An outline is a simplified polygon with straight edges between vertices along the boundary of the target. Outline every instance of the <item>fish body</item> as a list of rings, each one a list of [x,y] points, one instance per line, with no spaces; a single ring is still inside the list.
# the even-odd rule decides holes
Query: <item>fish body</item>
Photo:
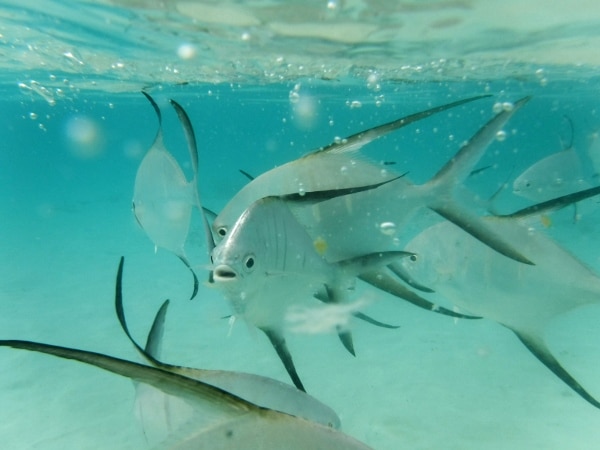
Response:
[[[402,252],[381,253],[333,263],[326,260],[315,248],[315,242],[298,222],[284,199],[276,197],[267,197],[259,200],[244,212],[225,239],[218,244],[213,252],[215,286],[223,291],[231,301],[235,312],[260,328],[280,328],[288,308],[293,304],[306,302],[325,285],[339,293],[353,289],[355,275],[371,267],[381,265],[406,255]],[[341,298],[333,303],[340,303]]]
[[[318,449],[369,449],[366,445],[338,431],[301,418],[257,406],[223,390],[197,380],[180,375],[158,368],[148,366],[98,353],[28,341],[10,340],[0,340],[0,346],[39,352],[77,361],[129,378],[135,382],[150,385],[168,395],[184,400],[193,409],[193,415],[184,426],[174,430],[169,437],[160,444],[159,448],[178,449],[217,449],[232,450],[242,448],[273,450],[282,448],[297,449],[313,448]]]
[[[164,145],[161,112],[153,98],[148,93],[141,91],[152,105],[158,120],[158,130],[153,143],[139,165],[135,180],[132,207],[135,218],[155,246],[163,248],[175,254],[183,262],[193,275],[194,287],[191,298],[195,297],[198,291],[198,279],[187,258],[184,248],[189,230],[193,208],[197,207],[202,217],[207,236],[207,249],[209,253],[212,249],[212,236],[208,239],[210,230],[205,211],[202,207],[197,186],[198,170],[198,154],[195,133],[185,110],[176,102],[172,100],[170,102],[176,112],[184,130],[193,171],[193,177],[189,182],[177,161]]]
[[[286,325],[286,318],[291,308],[298,305],[320,306],[314,296],[325,289],[327,302],[335,305],[348,302],[349,291],[354,288],[354,278],[360,274],[388,264],[406,255],[403,251],[381,252],[363,255],[343,261],[329,262],[315,249],[315,242],[298,222],[292,213],[286,201],[278,197],[266,197],[255,202],[241,216],[227,235],[214,249],[212,254],[214,287],[222,291],[233,307],[235,314],[263,331],[271,342],[298,389],[304,390],[283,336]],[[344,345],[350,352],[354,353],[351,336],[344,328],[348,318],[341,315],[336,327]],[[353,311],[348,308],[346,316],[351,315]]]
[[[192,210],[195,201],[194,186],[187,181],[177,162],[165,148],[161,140],[154,144],[144,157],[138,169],[135,181],[133,206],[135,217],[153,243],[157,246],[165,249],[177,255],[185,255],[184,248],[189,229]]]
[[[600,403],[593,397],[560,365],[544,341],[544,332],[552,319],[582,306],[600,302],[600,278],[583,263],[541,231],[535,230],[513,218],[492,218],[487,221],[493,229],[521,248],[524,254],[535,258],[536,266],[520,264],[507,258],[502,257],[461,230],[446,222],[438,223],[423,231],[408,243],[406,248],[418,255],[414,258],[401,260],[401,264],[412,276],[464,310],[476,315],[493,320],[511,329],[536,357],[581,396],[596,407],[600,407]]]
[[[468,198],[461,184],[468,176],[498,132],[516,111],[527,102],[527,97],[515,103],[514,108],[500,113],[487,122],[430,181],[420,185],[413,184],[406,176],[372,190],[368,190],[344,197],[334,198],[295,212],[311,236],[324,238],[328,243],[326,257],[332,259],[348,258],[355,254],[371,251],[403,248],[410,238],[426,227],[438,221],[440,216],[448,220],[498,252],[514,260],[531,264],[533,255],[524,255],[520,248],[495,231],[478,213],[474,201],[472,208],[468,203]]]
[[[254,179],[239,192],[215,219],[213,226],[216,235],[225,236],[252,199],[262,198],[266,195],[282,195],[296,194],[309,196],[320,190],[332,192],[344,188],[380,183],[379,187],[343,196],[336,196],[316,204],[298,203],[293,212],[314,241],[323,240],[328,244],[323,250],[327,260],[335,261],[373,252],[394,250],[407,240],[403,233],[417,210],[425,208],[433,211],[462,228],[503,255],[524,263],[532,264],[520,251],[491,230],[472,208],[467,207],[455,195],[461,184],[469,175],[487,148],[505,124],[529,99],[525,98],[518,101],[510,108],[499,113],[485,124],[429,182],[417,186],[407,178],[387,167],[370,162],[356,152],[375,137],[365,142],[348,138],[352,145],[331,146],[268,172]],[[372,131],[377,137],[388,130]]]
[[[291,194],[324,191],[332,191],[356,186],[367,185],[389,180],[396,176],[387,165],[374,163],[358,153],[363,146],[393,131],[437,113],[488,96],[482,95],[447,104],[405,117],[361,132],[314,151],[300,158],[266,172],[253,179],[232,198],[214,220],[212,226],[215,236],[219,241],[226,235],[243,212],[256,201],[267,196],[283,196]]]
[[[520,196],[536,202],[544,201],[591,187],[590,183],[586,179],[582,162],[574,147],[566,149],[543,158],[530,166],[513,181],[513,193]]]

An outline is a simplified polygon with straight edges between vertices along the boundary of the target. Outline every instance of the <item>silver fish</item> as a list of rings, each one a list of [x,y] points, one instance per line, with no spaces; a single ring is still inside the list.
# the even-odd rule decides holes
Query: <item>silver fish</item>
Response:
[[[116,313],[123,330],[138,352],[152,365],[170,372],[198,380],[224,390],[243,399],[259,406],[295,416],[330,427],[338,429],[340,425],[339,417],[333,410],[313,397],[289,385],[273,379],[253,374],[238,372],[218,370],[199,369],[174,365],[163,362],[159,359],[165,320],[169,301],[165,301],[156,315],[146,341],[145,348],[141,347],[131,335],[127,325],[123,307],[122,282],[124,258],[121,258],[116,281],[115,305]],[[175,397],[170,397],[160,392],[163,398],[158,403],[154,397],[152,401],[161,405],[166,417],[159,417],[146,427],[150,429],[173,424],[173,416],[181,406],[175,406],[171,404],[179,400]],[[158,413],[145,408],[141,411],[141,416]],[[138,389],[147,389],[148,385],[139,385]],[[156,398],[156,392],[152,393]],[[185,417],[185,411],[181,415]]]
[[[346,302],[354,285],[354,277],[373,268],[384,266],[409,254],[403,251],[375,252],[332,263],[325,260],[315,248],[314,242],[292,214],[286,201],[278,197],[266,197],[255,202],[242,214],[224,240],[215,247],[212,255],[214,270],[214,286],[221,290],[232,305],[235,313],[264,332],[273,345],[295,385],[303,391],[304,387],[296,371],[283,335],[286,316],[294,305],[306,305],[324,286],[329,303],[341,304]],[[351,334],[339,323],[338,333],[347,349],[353,354]]]
[[[512,185],[514,194],[536,202],[541,202],[559,196],[568,194],[591,187],[591,184],[587,181],[582,162],[575,148],[570,147],[566,149],[543,158],[532,165],[515,178]]]
[[[289,195],[310,196],[320,192],[329,192],[382,183],[382,187],[359,192],[354,195],[325,202],[298,214],[299,219],[314,239],[323,239],[328,243],[326,256],[331,260],[338,260],[373,251],[374,248],[389,249],[394,243],[394,232],[380,233],[375,241],[364,237],[373,235],[373,224],[392,224],[398,229],[402,229],[418,208],[429,208],[461,227],[499,252],[515,260],[531,264],[516,248],[492,232],[478,216],[455,199],[454,194],[460,184],[470,174],[488,146],[495,138],[497,133],[517,110],[525,104],[529,98],[522,99],[515,103],[513,108],[501,112],[488,122],[429,182],[422,185],[414,185],[406,177],[380,165],[368,161],[357,153],[364,145],[406,124],[440,111],[481,98],[481,96],[446,105],[365,131],[265,173],[250,182],[229,202],[213,222],[213,230],[216,236],[225,236],[246,208],[259,198],[272,195],[282,196]],[[361,248],[356,247],[356,243],[363,244]],[[344,233],[337,232],[342,226]]]
[[[209,231],[209,226],[201,204],[197,187],[198,167],[198,157],[196,139],[190,120],[181,106],[171,99],[170,103],[176,111],[184,130],[188,146],[193,172],[192,180],[188,182],[179,164],[165,146],[163,141],[162,116],[159,107],[149,94],[142,91],[151,104],[158,118],[159,126],[154,142],[142,160],[136,174],[133,199],[133,211],[137,221],[156,247],[161,247],[175,254],[188,267],[194,278],[194,287],[191,299],[196,296],[198,289],[198,280],[186,256],[184,248],[190,225],[192,210],[196,206],[202,215],[205,228]],[[209,245],[208,252],[213,248]]]
[[[363,146],[391,132],[440,112],[489,96],[490,95],[480,95],[430,109],[366,130],[330,144],[295,160],[264,173],[255,178],[243,172],[252,181],[239,191],[227,204],[214,220],[212,226],[216,239],[220,240],[225,236],[243,212],[255,201],[268,196],[280,196],[299,193],[303,194],[324,191],[331,191],[371,184],[392,179],[395,175],[382,170],[383,166],[359,157],[358,153]],[[357,158],[350,163],[350,156]]]
[[[437,292],[466,311],[495,321],[512,330],[531,353],[579,395],[593,405],[600,408],[600,403],[564,369],[548,347],[544,339],[544,332],[551,320],[581,306],[600,302],[600,277],[574,256],[541,231],[532,229],[520,220],[536,214],[564,206],[600,193],[600,187],[596,187],[531,207],[503,217],[491,217],[486,220],[494,230],[520,247],[526,255],[535,255],[537,264],[533,266],[521,264],[501,256],[463,231],[446,222],[439,223],[423,231],[408,243],[406,248],[418,254],[415,258],[405,259],[400,262],[412,276],[431,287]]]
[[[159,447],[171,449],[197,449],[204,448],[230,450],[245,448],[272,450],[281,448],[298,449],[369,449],[366,445],[334,429],[287,414],[261,407],[241,399],[228,392],[200,381],[157,368],[148,366],[102,354],[30,341],[10,340],[0,340],[0,346],[28,350],[52,355],[85,363],[131,379],[137,382],[150,385],[170,396],[178,397],[191,405],[194,415],[185,426],[176,431]]]

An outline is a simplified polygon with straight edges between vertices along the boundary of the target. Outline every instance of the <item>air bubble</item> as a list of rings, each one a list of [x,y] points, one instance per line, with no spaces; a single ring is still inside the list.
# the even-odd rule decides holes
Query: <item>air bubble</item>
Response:
[[[514,104],[510,102],[505,102],[503,103],[502,104],[502,110],[508,112],[514,111],[513,110],[514,108]]]
[[[492,108],[493,113],[497,114],[503,111],[503,107],[502,103],[498,102],[494,104]]]
[[[390,236],[394,235],[396,233],[397,227],[395,223],[390,221],[386,222],[382,222],[379,226],[380,231],[385,235]]]
[[[197,51],[195,46],[191,44],[187,43],[184,43],[179,46],[177,50],[177,54],[180,59],[187,60],[193,59],[196,55]]]
[[[504,141],[506,139],[507,135],[506,131],[502,130],[501,130],[496,133],[496,140],[500,142]]]
[[[29,114],[29,118],[32,120],[36,120],[38,117],[38,115],[34,112],[30,112]]]

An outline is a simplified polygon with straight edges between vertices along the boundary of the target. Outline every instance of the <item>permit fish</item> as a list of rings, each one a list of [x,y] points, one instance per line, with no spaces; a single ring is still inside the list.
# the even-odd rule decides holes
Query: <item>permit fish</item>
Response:
[[[257,177],[253,177],[246,172],[242,172],[250,181],[226,205],[211,224],[216,240],[224,238],[241,214],[252,204],[263,197],[346,189],[392,179],[395,175],[387,171],[382,171],[384,165],[376,164],[357,154],[362,147],[391,132],[440,112],[490,96],[480,95],[433,108],[401,118],[385,124],[368,129],[332,143],[295,160],[266,172]]]
[[[194,286],[191,298],[195,297],[198,291],[198,279],[187,258],[184,248],[187,239],[193,207],[197,207],[201,214],[206,231],[210,230],[200,199],[197,187],[198,167],[198,155],[195,135],[190,121],[184,110],[177,102],[169,100],[175,110],[182,125],[187,142],[193,173],[192,181],[188,181],[180,166],[173,156],[166,148],[163,141],[162,118],[161,111],[152,97],[147,92],[141,91],[152,105],[157,117],[159,126],[153,143],[142,160],[136,174],[132,207],[136,220],[156,247],[161,247],[175,254],[188,268],[193,275]],[[213,250],[209,243],[208,251]]]
[[[533,201],[539,202],[547,200],[557,196],[574,192],[591,187],[585,176],[582,162],[574,147],[569,148],[545,157],[533,164],[513,180],[513,193],[517,195]]]
[[[159,360],[169,299],[165,301],[158,311],[148,334],[145,346],[142,348],[131,335],[127,324],[123,306],[122,284],[124,257],[120,261],[116,279],[115,298],[115,306],[117,317],[125,334],[142,357],[152,365],[161,369],[206,383],[221,389],[259,406],[295,416],[329,427],[340,428],[340,419],[333,410],[313,397],[285,383],[266,377],[240,372],[192,368],[169,364]],[[159,427],[172,426],[175,421],[173,415],[186,417],[185,404],[183,413],[179,415],[177,410],[182,408],[180,404],[172,405],[181,402],[179,398],[169,396],[147,385],[141,384],[136,388],[146,390],[153,389],[151,400],[160,410],[149,411],[148,408],[138,408],[141,417],[146,419],[147,429],[154,430]],[[148,396],[143,399],[148,403]]]
[[[350,193],[351,188],[400,178],[377,189],[371,189],[342,198],[336,198],[305,209],[304,214],[295,213],[314,239],[325,242],[321,249],[331,261],[372,252],[374,248],[388,249],[394,241],[394,233],[387,230],[375,241],[364,237],[373,235],[373,224],[392,224],[399,230],[412,216],[416,209],[426,207],[438,213],[504,255],[521,262],[532,264],[517,248],[493,233],[477,215],[454,198],[454,192],[469,175],[489,145],[504,125],[530,98],[523,98],[499,113],[485,125],[459,151],[428,183],[417,185],[385,166],[368,161],[359,151],[364,145],[396,129],[444,110],[486,97],[478,96],[438,107],[367,130],[335,143],[258,176],[240,190],[215,219],[212,226],[216,240],[225,237],[240,215],[256,200],[266,196],[303,195],[346,190]],[[364,244],[358,249],[356,243]]]
[[[298,417],[258,406],[242,399],[228,392],[198,380],[155,367],[148,366],[103,354],[31,341],[13,340],[0,340],[0,346],[37,352],[77,361],[129,378],[135,382],[150,385],[168,395],[182,399],[191,406],[194,415],[184,426],[176,430],[161,444],[159,448],[178,449],[215,449],[231,450],[245,448],[271,450],[284,448],[289,449],[369,449],[366,445],[339,431]]]
[[[514,194],[536,202],[541,202],[589,188],[591,184],[587,181],[582,161],[570,138],[571,142],[562,150],[545,157],[534,163],[514,179],[512,189]],[[568,119],[572,129],[572,122]]]
[[[441,222],[422,231],[406,245],[406,249],[415,252],[416,257],[404,259],[400,262],[413,277],[434,288],[437,293],[469,312],[497,322],[512,330],[531,353],[574,391],[595,407],[600,408],[600,403],[564,369],[547,345],[544,335],[548,325],[553,319],[579,307],[600,302],[600,277],[573,255],[541,231],[532,229],[522,219],[570,204],[600,193],[600,186],[526,208],[513,214],[485,219],[494,230],[519,246],[525,254],[535,256],[537,264],[533,266],[521,264],[501,256],[462,230],[446,222]]]
[[[334,259],[350,257],[355,254],[369,251],[402,248],[411,235],[423,228],[426,222],[439,219],[426,211],[432,211],[470,234],[497,252],[517,261],[529,264],[535,263],[515,245],[490,227],[488,223],[469,204],[469,198],[461,183],[468,177],[488,146],[496,139],[497,134],[512,116],[528,102],[529,98],[525,97],[494,116],[426,183],[419,185],[413,184],[406,176],[376,189],[357,193],[347,197],[335,198],[320,203],[311,208],[299,209],[296,214],[311,236],[322,239],[327,243],[326,257]]]
[[[324,289],[327,303],[336,304],[347,303],[350,291],[354,289],[354,279],[357,275],[388,264],[410,254],[402,251],[375,252],[331,263],[322,257],[315,248],[313,241],[291,212],[288,201],[279,197],[265,197],[254,202],[241,216],[227,235],[215,248],[212,253],[214,286],[221,291],[230,302],[235,313],[264,332],[272,344],[297,388],[304,391],[304,387],[297,373],[284,337],[286,316],[292,306],[308,304],[314,296]],[[336,328],[343,344],[350,352],[354,353],[351,335],[342,323]]]

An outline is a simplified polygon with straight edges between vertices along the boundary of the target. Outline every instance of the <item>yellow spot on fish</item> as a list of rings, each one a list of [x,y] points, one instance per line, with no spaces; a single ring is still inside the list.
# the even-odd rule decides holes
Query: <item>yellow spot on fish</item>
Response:
[[[552,221],[550,217],[546,215],[541,215],[540,218],[540,220],[542,224],[545,228],[548,228],[552,226]]]
[[[313,244],[315,249],[320,256],[324,255],[326,251],[328,246],[326,241],[322,237],[318,237],[314,242]]]

